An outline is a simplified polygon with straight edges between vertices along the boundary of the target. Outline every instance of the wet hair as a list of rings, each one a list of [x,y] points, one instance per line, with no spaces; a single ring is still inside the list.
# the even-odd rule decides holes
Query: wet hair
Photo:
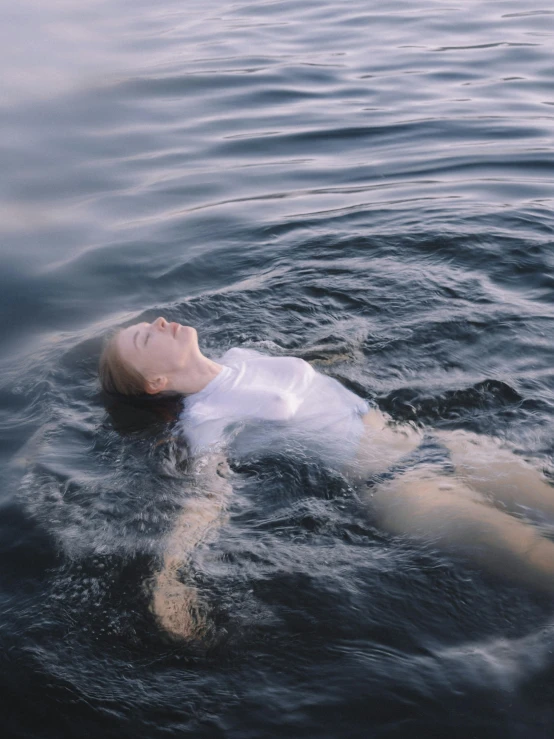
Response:
[[[146,381],[143,375],[122,358],[117,346],[117,339],[119,331],[108,339],[102,352],[99,363],[99,375],[103,391],[108,395],[137,396],[145,395],[145,389]]]
[[[140,435],[155,436],[160,432],[164,432],[170,426],[176,422],[182,409],[183,395],[173,393],[150,395],[146,394],[134,396],[102,392],[102,400],[112,426],[118,433],[124,435],[140,433]]]
[[[177,418],[182,407],[181,401],[184,395],[171,392],[163,392],[152,394],[145,392],[146,381],[143,375],[123,359],[118,350],[117,343],[118,331],[105,342],[99,362],[99,374],[104,405],[116,430],[123,434],[149,430],[153,432],[162,425],[174,422]]]

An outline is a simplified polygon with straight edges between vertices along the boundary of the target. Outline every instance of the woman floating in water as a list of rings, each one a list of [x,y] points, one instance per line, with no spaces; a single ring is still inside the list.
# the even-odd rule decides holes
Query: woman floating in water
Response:
[[[541,535],[538,528],[510,514],[530,510],[554,519],[554,488],[528,463],[489,438],[463,432],[436,431],[428,435],[410,425],[398,425],[333,379],[316,372],[305,360],[289,357],[271,357],[249,349],[232,348],[217,363],[205,357],[199,349],[196,329],[159,318],[152,323],[139,323],[117,332],[107,344],[100,362],[101,382],[106,393],[133,396],[179,394],[185,397],[178,427],[188,443],[197,474],[197,488],[186,504],[166,542],[161,569],[155,576],[152,608],[161,626],[174,636],[202,640],[209,626],[196,587],[186,583],[186,563],[196,545],[208,538],[221,519],[232,492],[224,454],[229,447],[237,456],[283,448],[282,444],[320,458],[339,469],[366,494],[379,524],[393,534],[421,537],[444,548],[463,552],[486,570],[554,595],[554,543]]]

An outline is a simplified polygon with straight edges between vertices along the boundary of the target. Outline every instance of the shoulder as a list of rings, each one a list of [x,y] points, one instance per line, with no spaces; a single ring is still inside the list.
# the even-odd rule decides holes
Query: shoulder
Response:
[[[239,362],[252,361],[277,362],[291,365],[312,367],[304,360],[297,357],[277,355],[268,354],[249,348],[236,347],[229,350],[221,357],[219,361],[225,364],[231,364]]]
[[[255,350],[246,348],[236,347],[226,351],[219,361],[224,364],[230,365],[246,361],[252,359],[260,358],[266,356]]]

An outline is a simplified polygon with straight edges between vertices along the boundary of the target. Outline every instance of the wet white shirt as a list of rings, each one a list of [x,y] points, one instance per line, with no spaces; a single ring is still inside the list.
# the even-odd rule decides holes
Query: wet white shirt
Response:
[[[369,410],[368,404],[335,380],[317,372],[304,360],[291,357],[271,357],[250,349],[233,348],[217,361],[224,369],[201,391],[186,397],[178,424],[193,454],[228,446],[238,456],[288,449],[323,456],[326,461],[342,463],[355,454],[363,428],[362,416]]]

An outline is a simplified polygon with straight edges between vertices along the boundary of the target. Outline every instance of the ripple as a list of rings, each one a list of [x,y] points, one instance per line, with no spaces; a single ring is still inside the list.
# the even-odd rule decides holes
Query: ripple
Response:
[[[551,720],[551,603],[471,569],[468,562],[385,534],[342,476],[312,461],[283,454],[233,463],[235,496],[218,539],[193,553],[194,577],[204,593],[217,638],[208,649],[167,641],[150,612],[151,586],[167,533],[195,483],[169,424],[118,434],[99,399],[95,365],[106,330],[162,315],[197,326],[203,351],[215,359],[232,346],[254,347],[269,354],[300,356],[403,421],[497,435],[549,470],[554,452],[552,141],[550,11],[515,0],[459,5],[303,2],[150,2],[72,3],[25,0],[3,26],[4,74],[0,150],[7,189],[0,197],[2,348],[0,388],[0,453],[6,463],[0,521],[0,625],[6,729],[10,735],[156,737],[179,736],[393,736],[547,736]]]

